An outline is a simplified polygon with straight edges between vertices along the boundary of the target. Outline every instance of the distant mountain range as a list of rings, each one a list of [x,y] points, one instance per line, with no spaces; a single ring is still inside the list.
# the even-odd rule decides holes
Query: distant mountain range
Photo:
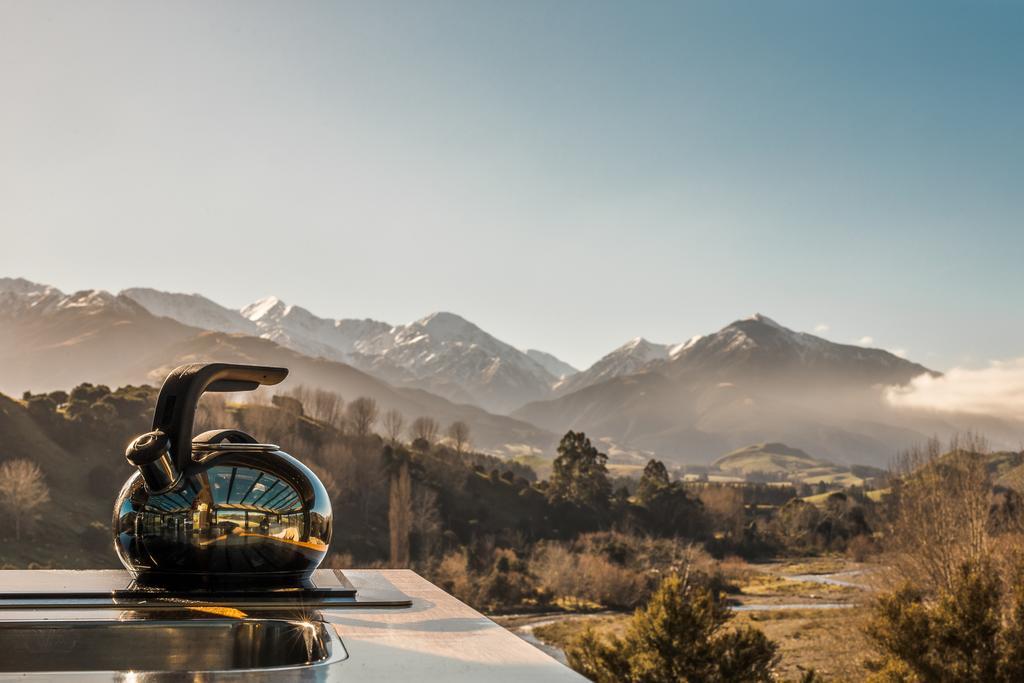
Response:
[[[883,462],[897,450],[923,437],[882,403],[879,386],[903,384],[928,369],[882,350],[833,343],[810,334],[795,332],[760,314],[735,322],[713,334],[698,336],[671,348],[634,340],[580,375],[597,371],[594,381],[564,395],[524,406],[512,415],[541,426],[568,425],[642,451],[654,452],[676,462],[706,463],[725,452],[766,439],[785,441],[840,462]],[[628,368],[628,372],[615,372],[616,364]]]
[[[410,420],[421,415],[434,417],[444,425],[459,419],[470,424],[475,444],[482,449],[507,454],[539,452],[550,448],[556,439],[555,434],[510,417],[493,414],[476,405],[455,402],[421,389],[393,385],[346,363],[296,352],[272,340],[246,334],[206,330],[166,317],[156,316],[126,294],[116,295],[96,289],[67,295],[54,288],[18,280],[0,279],[0,392],[19,397],[24,389],[36,392],[67,389],[81,382],[104,383],[114,386],[147,383],[158,385],[171,368],[183,363],[206,360],[286,366],[292,370],[284,389],[302,384],[329,389],[350,400],[360,396],[375,397],[382,411],[395,407]],[[200,313],[190,309],[191,322],[202,322],[201,314],[219,317],[217,310],[207,307]]]
[[[159,382],[165,372],[178,363],[206,359],[288,365],[292,370],[291,386],[301,383],[333,389],[348,399],[372,395],[384,408],[395,407],[411,418],[428,414],[444,422],[459,419],[470,422],[478,447],[507,454],[550,451],[558,435],[569,428],[585,430],[619,460],[641,460],[654,454],[670,462],[708,463],[724,453],[756,442],[785,442],[837,463],[885,464],[899,449],[931,435],[974,426],[998,441],[1022,438],[1021,426],[990,418],[918,413],[892,407],[883,400],[883,389],[932,370],[882,350],[835,343],[787,328],[760,314],[736,321],[716,332],[667,346],[636,337],[581,372],[543,350],[519,350],[454,313],[438,312],[401,326],[368,319],[328,319],[270,296],[235,311],[201,296],[134,287],[117,294],[96,290],[66,294],[54,288],[20,279],[0,278],[0,392],[65,388],[84,380],[112,384]]]
[[[552,355],[538,351],[521,351],[487,333],[458,315],[440,311],[405,325],[395,325],[373,320],[320,318],[300,306],[289,305],[275,297],[263,298],[235,312],[197,294],[167,293],[151,289],[135,288],[120,292],[157,316],[167,317],[201,329],[258,336],[304,354],[350,364],[397,385],[422,388],[457,402],[473,403],[492,411],[507,412],[528,401],[548,397],[552,386],[575,369]]]

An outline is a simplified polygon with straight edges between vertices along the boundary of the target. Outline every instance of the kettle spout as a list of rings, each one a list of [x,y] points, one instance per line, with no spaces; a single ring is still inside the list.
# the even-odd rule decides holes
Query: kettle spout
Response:
[[[125,454],[128,462],[137,467],[150,494],[159,494],[175,488],[182,480],[182,473],[176,464],[170,450],[171,444],[170,438],[163,431],[155,430],[138,436],[128,447]]]

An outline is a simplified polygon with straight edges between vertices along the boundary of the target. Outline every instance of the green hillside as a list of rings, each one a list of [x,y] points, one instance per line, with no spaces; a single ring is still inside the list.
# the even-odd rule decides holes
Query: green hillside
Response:
[[[811,468],[832,467],[831,463],[818,460],[799,449],[790,447],[781,443],[760,443],[733,451],[717,459],[711,466],[722,471],[744,476],[752,474],[775,475],[783,475],[800,472]]]
[[[862,486],[865,480],[852,472],[850,468],[813,457],[801,449],[791,447],[781,443],[760,443],[733,451],[719,458],[712,463],[711,469],[727,475],[740,477],[753,481],[783,481],[812,484],[824,483],[839,486]]]
[[[113,552],[109,529],[114,498],[130,470],[123,456],[124,446],[132,436],[148,429],[155,393],[152,388],[125,387],[114,392],[105,387],[82,385],[71,391],[37,395],[18,401],[0,394],[0,434],[3,444],[0,460],[29,459],[41,468],[50,493],[50,500],[33,510],[21,542],[17,542],[11,524],[0,525],[0,565],[23,567],[33,564],[65,568],[108,567],[120,566]]]
[[[113,502],[122,484],[133,472],[124,459],[124,447],[134,436],[149,430],[157,389],[147,386],[116,389],[84,383],[69,391],[25,395],[19,400],[0,394],[0,462],[26,458],[40,467],[51,499],[26,513],[20,541],[10,520],[0,524],[0,567],[113,568],[120,566],[112,547],[110,527]],[[412,546],[413,558],[422,561],[434,559],[439,553],[483,539],[508,545],[597,529],[597,523],[591,511],[551,501],[530,466],[482,453],[455,450],[438,439],[428,445],[400,449],[408,455],[414,480]],[[197,410],[195,432],[215,427],[240,428],[297,456],[316,470],[331,495],[336,521],[331,551],[342,556],[338,562],[368,564],[387,561],[389,550],[388,516],[389,480],[382,457],[385,441],[377,434],[358,436],[338,421],[326,422],[307,416],[298,400],[275,400],[271,404],[233,403],[218,395],[206,395]],[[633,520],[644,511],[627,507],[620,514]]]

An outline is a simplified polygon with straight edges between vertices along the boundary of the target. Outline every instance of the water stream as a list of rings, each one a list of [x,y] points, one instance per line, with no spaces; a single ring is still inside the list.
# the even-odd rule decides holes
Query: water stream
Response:
[[[544,642],[533,633],[535,628],[568,619],[578,619],[587,617],[577,614],[537,615],[536,620],[507,627],[512,633],[551,656],[563,664],[567,664],[565,655],[561,648]],[[827,610],[851,608],[854,604],[835,602],[789,602],[785,603],[748,603],[730,606],[731,611],[738,612],[800,610]],[[788,580],[869,590],[866,584],[847,580],[864,574],[863,570],[857,569],[827,574],[808,574],[786,575],[782,577]]]
[[[863,590],[870,590],[869,586],[865,584],[846,580],[847,578],[860,576],[864,574],[864,570],[859,569],[848,570],[831,574],[807,574],[789,575],[782,577],[788,580],[838,586],[844,587],[857,588]]]
[[[560,648],[556,646],[548,644],[540,640],[533,632],[536,627],[554,623],[564,619],[572,617],[574,615],[566,615],[545,619],[510,628],[511,631],[522,639],[541,650],[561,663],[567,666],[567,660],[564,651]]]

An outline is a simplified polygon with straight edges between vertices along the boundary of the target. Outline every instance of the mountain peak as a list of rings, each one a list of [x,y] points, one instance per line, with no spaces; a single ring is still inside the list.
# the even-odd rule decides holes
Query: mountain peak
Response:
[[[446,311],[436,311],[416,321],[414,323],[426,327],[440,327],[444,328],[456,326],[469,326],[476,327],[473,323],[462,317],[457,314]]]
[[[601,358],[586,370],[568,377],[557,383],[554,388],[557,393],[568,393],[616,377],[642,371],[648,364],[668,359],[670,347],[667,345],[657,344],[638,336],[632,339]]]
[[[432,338],[439,342],[460,340],[468,342],[470,338],[483,337],[492,340],[492,336],[480,329],[477,325],[454,313],[438,310],[406,326],[406,332],[402,335],[405,339],[411,334],[427,334]]]
[[[109,292],[98,289],[92,289],[88,290],[81,290],[67,296],[61,301],[60,308],[99,307],[113,305],[117,297]]]
[[[230,333],[256,334],[257,328],[253,323],[242,316],[239,311],[227,308],[197,293],[188,294],[184,293],[167,292],[150,288],[129,288],[121,291],[120,295],[129,298],[156,316],[169,318],[197,328]]]
[[[256,322],[271,314],[281,315],[286,312],[287,306],[282,300],[275,296],[267,296],[256,301],[242,308],[241,313],[244,317],[253,322]]]
[[[20,295],[37,294],[50,292],[59,293],[59,290],[49,285],[33,282],[20,277],[16,278],[0,277],[0,293],[6,293],[8,292]]]
[[[771,318],[760,313],[755,313],[751,316],[746,318],[741,322],[755,322],[759,323],[782,330],[786,330],[787,329],[775,321]]]
[[[708,335],[705,339],[717,338],[725,342],[735,349],[762,346],[806,346],[822,340],[809,334],[797,332],[780,324],[759,312],[749,317],[734,321],[713,335]]]
[[[665,369],[672,376],[699,376],[720,381],[765,381],[770,378],[786,377],[788,382],[802,381],[809,385],[840,382],[865,386],[880,384],[903,384],[914,376],[929,371],[924,367],[901,359],[885,351],[835,343],[808,333],[794,331],[761,314],[735,321],[718,331],[673,350],[670,363]]]
[[[621,354],[626,353],[634,355],[641,355],[648,359],[668,357],[668,346],[651,342],[642,336],[638,336],[630,340],[611,353],[616,354]]]
[[[706,336],[698,334],[691,337],[686,341],[671,347],[669,350],[669,357],[674,358],[682,352],[689,348],[703,339]]]
[[[88,289],[75,292],[62,297],[55,303],[55,310],[78,310],[90,315],[102,311],[113,311],[118,313],[129,314],[147,313],[146,309],[129,297],[119,294],[114,294],[106,290],[96,289]]]

